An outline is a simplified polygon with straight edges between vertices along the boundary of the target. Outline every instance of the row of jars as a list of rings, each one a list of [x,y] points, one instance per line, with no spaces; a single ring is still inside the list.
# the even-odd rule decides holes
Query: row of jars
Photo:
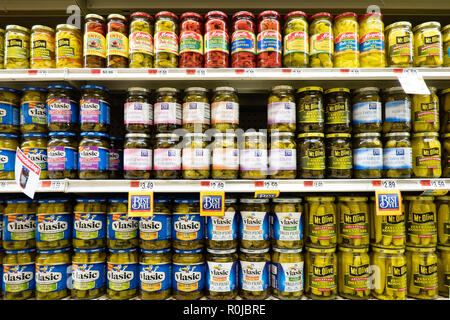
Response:
[[[129,19],[119,14],[110,14],[106,20],[98,14],[88,14],[85,18],[84,35],[78,27],[68,24],[56,25],[56,31],[48,26],[36,25],[30,29],[16,25],[7,25],[6,30],[0,29],[0,42],[4,48],[4,65],[5,69],[74,68],[153,68],[231,67],[235,68],[308,67],[347,68],[370,67],[433,67],[450,66],[450,24],[441,29],[441,23],[434,21],[423,23],[414,27],[407,21],[396,22],[384,28],[381,13],[368,13],[358,17],[354,12],[347,12],[334,17],[330,13],[321,12],[308,17],[303,11],[294,11],[285,15],[283,22],[279,13],[273,10],[261,12],[257,18],[250,12],[241,11],[233,15],[229,25],[228,16],[222,11],[210,11],[204,16],[191,12],[184,13],[179,17],[171,12],[163,11],[156,14],[155,18],[143,12],[134,12]]]
[[[280,299],[300,299],[304,295],[313,299],[334,299],[338,294],[343,298],[359,300],[373,297],[384,300],[403,300],[407,297],[419,299],[437,299],[439,294],[448,297],[449,291],[448,278],[450,274],[450,247],[438,247],[437,255],[435,247],[421,248],[408,246],[404,249],[387,249],[373,246],[370,256],[367,249],[352,249],[341,246],[337,255],[335,248],[319,249],[307,246],[305,255],[300,248],[292,250],[276,249],[270,254],[268,249],[256,250],[240,249],[239,256],[236,249],[216,250],[208,249],[205,257],[203,250],[175,250],[173,256],[170,249],[138,251],[134,249],[110,250],[107,258],[105,248],[91,249],[75,249],[72,256],[70,248],[54,250],[37,250],[37,256],[34,249],[0,251],[3,266],[0,271],[3,299],[8,300],[22,300],[34,297],[38,300],[59,300],[70,296],[74,299],[94,299],[106,294],[107,298],[117,300],[131,299],[138,296],[142,299],[157,300],[167,299],[172,295],[175,299],[194,300],[205,296],[210,299],[229,300],[239,296],[243,299],[262,300],[272,295]],[[21,287],[16,287],[19,278]]]

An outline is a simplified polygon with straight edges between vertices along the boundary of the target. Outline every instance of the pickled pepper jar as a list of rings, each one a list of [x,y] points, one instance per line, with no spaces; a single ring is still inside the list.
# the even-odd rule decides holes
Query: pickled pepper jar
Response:
[[[351,124],[352,123],[351,116],[351,106],[350,89],[346,88],[332,88],[325,91],[325,133],[351,133],[352,129]]]
[[[38,69],[55,68],[55,33],[54,29],[46,26],[40,25],[34,25],[31,29],[31,41],[30,64],[30,68],[34,69]]]
[[[384,90],[385,97],[384,102],[384,114],[383,131],[384,133],[395,132],[409,132],[411,129],[411,99],[409,95],[405,93],[402,87],[392,87]]]
[[[130,15],[129,52],[129,68],[152,68],[154,60],[154,43],[153,36],[154,32],[153,27],[154,20],[152,16],[143,12],[136,12]]]
[[[315,133],[324,131],[324,119],[323,96],[323,88],[319,87],[305,87],[297,90],[298,97],[297,112],[297,120],[298,132],[302,133],[306,133],[313,132]]]
[[[29,69],[30,45],[30,29],[17,25],[7,25],[6,27],[5,42],[5,49],[4,59],[5,69]]]
[[[360,65],[359,60],[359,26],[356,13],[351,12],[345,12],[335,17],[333,30],[334,36],[334,68],[359,68]]]
[[[355,135],[353,146],[354,178],[361,179],[380,178],[382,177],[383,161],[383,151],[382,144],[380,140],[380,133],[360,133]]]
[[[157,133],[172,133],[176,129],[181,127],[182,121],[182,112],[181,105],[179,102],[178,96],[179,92],[178,89],[164,87],[156,90],[156,95],[154,107],[154,123],[155,129]]]
[[[267,119],[268,117],[268,128],[270,132],[274,132],[278,131],[283,132],[296,132],[296,120],[295,99],[292,87],[287,85],[278,85],[271,88],[270,94],[268,100],[267,112],[268,112]]]
[[[431,22],[426,22],[416,26],[413,30],[414,34],[414,67],[441,67],[443,63],[441,24],[439,22],[433,21]],[[449,55],[447,51],[445,55]]]
[[[444,57],[443,62],[443,66],[446,67],[450,67],[450,24],[449,24],[444,27],[441,29],[443,40],[442,38],[443,46],[443,55]]]
[[[178,17],[171,12],[163,11],[155,14],[155,28],[154,45],[155,55],[154,68],[177,68],[179,59],[178,54],[179,54],[178,35]]]
[[[56,68],[83,68],[83,41],[80,28],[76,26],[69,24],[60,24],[56,26]]]
[[[400,21],[389,25],[385,27],[386,54],[387,66],[392,67],[405,68],[413,66],[413,59],[414,53],[413,40],[412,26],[410,22],[406,21]]]
[[[128,32],[127,19],[123,16],[119,14],[111,14],[108,16],[107,31],[107,67],[110,68],[127,68],[128,66],[129,47],[128,38]]]
[[[240,11],[232,16],[231,35],[231,68],[256,68],[256,32],[255,17],[252,13],[245,11]]]
[[[204,30],[205,34],[204,36],[205,42],[205,68],[225,68],[229,67],[229,46],[228,25],[227,21],[228,17],[223,11],[210,11],[205,16],[205,26]]]
[[[359,24],[360,58],[360,68],[384,68],[386,65],[384,32],[384,24],[382,20],[383,15],[377,12],[373,12],[362,15],[358,18]]]
[[[186,12],[180,16],[180,33],[179,64],[180,68],[202,68],[204,60],[203,53],[204,50],[203,45],[203,17],[199,14],[192,12]]]
[[[350,133],[335,133],[329,134],[325,135],[326,141],[326,174],[327,178],[340,179],[349,179],[352,177],[353,161],[351,135]]]
[[[298,177],[302,179],[323,179],[325,176],[325,154],[324,133],[302,133],[297,136],[297,162]]]
[[[282,41],[282,28],[280,20],[280,15],[277,11],[270,10],[262,12],[258,16],[258,24],[257,47],[257,68],[280,68],[282,65],[282,49],[281,45]]]
[[[179,136],[176,134],[165,133],[161,133],[156,135],[156,140],[154,148],[154,170],[156,179],[176,179],[180,177],[181,169],[181,150],[178,145],[179,141]]]
[[[124,149],[124,179],[149,179],[151,176],[153,162],[152,157],[152,148],[149,135],[144,133],[127,133],[125,138]]]
[[[83,46],[84,50],[83,60],[84,58],[84,68],[106,68],[106,25],[105,20],[102,16],[95,14],[89,14],[85,17],[84,42]]]
[[[139,133],[150,133],[152,128],[153,122],[153,109],[151,104],[149,103],[148,90],[144,88],[134,87],[128,89],[126,101],[124,105],[124,123],[126,132]]]
[[[331,14],[326,12],[322,12],[314,15],[309,18],[310,24],[309,30],[310,42],[310,67],[314,67],[333,68],[334,44],[332,21],[333,18]]]
[[[244,140],[240,149],[240,179],[266,179],[268,172],[268,161],[267,142],[267,138],[265,134],[261,132],[245,132],[244,135]]]
[[[379,88],[375,87],[366,87],[355,90],[353,97],[352,113],[353,133],[374,132],[381,132],[382,128],[382,106],[381,99],[379,95]]]
[[[294,11],[285,15],[283,45],[283,66],[295,68],[308,67],[309,63],[309,42],[307,14],[301,11]]]

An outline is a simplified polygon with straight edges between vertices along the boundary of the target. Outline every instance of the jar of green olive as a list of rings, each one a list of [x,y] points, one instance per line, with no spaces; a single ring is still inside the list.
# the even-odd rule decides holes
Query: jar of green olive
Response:
[[[269,157],[269,176],[273,179],[295,179],[297,175],[297,146],[294,140],[294,133],[290,132],[272,132]]]
[[[383,131],[384,133],[395,132],[409,132],[411,129],[411,99],[409,95],[405,93],[402,87],[392,87],[384,90],[385,99],[384,97],[384,116]]]
[[[79,116],[80,130],[83,132],[108,132],[110,125],[110,112],[109,89],[105,87],[97,85],[85,85],[81,87],[82,92],[80,102],[80,109]]]
[[[211,175],[212,179],[237,179],[239,174],[239,152],[236,135],[235,133],[228,132],[224,133],[216,133],[213,135],[214,140],[211,146],[212,156],[212,170]]]
[[[127,300],[133,298],[138,294],[139,272],[139,264],[137,249],[133,248],[131,249],[122,249],[124,250],[109,249],[109,253],[107,259],[107,297],[112,300]]]
[[[412,150],[409,132],[393,132],[385,135],[385,140],[383,152],[383,176],[387,178],[410,178],[412,174]]]
[[[325,176],[325,154],[324,133],[302,133],[297,136],[297,159],[298,177],[304,179],[323,179]]]
[[[235,247],[234,249],[220,250],[207,249],[206,262],[206,288],[205,286],[206,294],[206,298],[214,300],[227,300],[234,299],[238,293],[238,254],[236,253],[237,249]]]
[[[270,220],[271,222],[271,239],[272,247],[282,249],[300,249],[303,245],[303,219],[304,221],[303,213],[302,198],[274,198],[272,201],[272,207]]]
[[[289,132],[296,132],[296,120],[295,101],[294,92],[292,87],[287,85],[279,85],[271,88],[270,95],[268,101],[268,128],[270,132],[274,131]]]
[[[270,294],[270,272],[271,258],[269,252],[269,248],[263,249],[250,249],[240,248],[239,261],[240,266],[239,271],[239,296],[245,300],[263,300],[268,298]]]
[[[362,133],[356,134],[353,144],[354,177],[360,179],[381,178],[383,166],[383,150],[380,138],[380,134],[374,132],[372,133]]]
[[[150,133],[153,125],[153,108],[149,101],[148,95],[150,90],[144,88],[136,87],[128,88],[126,101],[124,105],[124,122],[125,130],[130,133]]]
[[[160,179],[175,179],[180,178],[181,174],[181,149],[179,145],[179,136],[176,134],[165,133],[161,133],[156,135],[156,140],[154,148],[154,170],[155,178]]]
[[[274,248],[272,255],[272,262],[271,275],[273,295],[278,298],[284,300],[299,300],[303,294],[304,282],[304,261],[301,247],[298,249],[284,249]]]
[[[236,248],[238,244],[238,207],[236,198],[231,198],[227,196],[225,200],[225,211],[223,216],[210,216],[206,217],[206,232],[205,236],[207,248],[215,250],[227,250]]]
[[[325,135],[326,141],[326,174],[327,178],[340,179],[349,179],[352,177],[353,161],[351,138],[351,133],[333,133]]]
[[[109,175],[109,148],[110,150],[109,137],[107,134],[100,132],[84,132],[80,133],[81,139],[78,150],[79,176],[80,179],[108,179]]]
[[[335,197],[325,196],[311,196],[306,198],[307,202],[305,208],[306,213],[305,222],[305,242],[307,246],[322,248],[335,246],[337,242],[337,210],[335,202]]]
[[[152,148],[150,142],[150,135],[143,133],[127,133],[125,138],[124,149],[124,179],[149,179],[151,176],[153,162],[152,159]]]
[[[200,215],[200,202],[198,198],[176,198],[174,201],[173,217],[172,222],[172,246],[177,249],[184,250],[191,250],[201,248],[204,246],[205,230],[205,217]]]
[[[242,145],[240,148],[240,179],[263,179],[267,178],[268,170],[267,140],[265,133],[261,132],[244,132],[244,137]]]
[[[379,95],[379,88],[375,87],[366,87],[355,90],[353,96],[352,115],[353,133],[378,132],[382,132],[382,106],[381,99]]]
[[[264,249],[270,247],[270,228],[269,217],[270,207],[268,199],[259,199],[244,198],[240,199],[239,226],[239,230],[240,248],[253,249]]]
[[[139,295],[142,300],[163,300],[169,298],[171,293],[172,279],[172,256],[170,247],[165,249],[155,250],[150,250],[142,249],[139,262]]]
[[[210,175],[210,161],[211,163],[210,149],[206,140],[206,135],[201,133],[189,133],[184,136],[184,140],[182,152],[182,177],[185,179],[208,179]]]
[[[62,84],[56,84],[47,86],[48,92],[46,99],[47,109],[47,125],[49,131],[66,132],[70,131],[74,132],[78,130],[78,97],[75,88],[71,86]]]
[[[181,127],[182,123],[182,112],[181,105],[179,101],[179,92],[176,88],[164,87],[156,90],[156,95],[154,107],[154,123],[155,129],[157,133],[172,133],[176,129]]]
[[[40,167],[40,179],[48,179],[47,158],[47,134],[43,133],[24,133],[22,136],[23,139],[20,147],[24,154],[37,165]]]
[[[20,91],[12,88],[0,87],[0,133],[8,133],[12,134],[19,133],[19,119]]]
[[[183,101],[182,128],[190,132],[201,133],[205,131],[210,128],[210,112],[211,114],[209,99],[207,95],[209,90],[201,87],[190,87],[184,90],[185,94]]]
[[[50,132],[47,147],[47,158],[49,179],[62,179],[66,178],[71,179],[76,179],[78,176],[78,144],[76,134],[71,132]]]
[[[46,101],[47,89],[34,87],[26,87],[22,89],[21,105],[20,110],[20,129],[22,133],[47,133],[47,112]]]
[[[325,119],[323,101],[323,88],[319,87],[304,87],[297,90],[298,99],[297,108],[297,122],[298,132],[303,133],[309,133],[313,132],[315,133],[324,131],[324,121]]]
[[[7,199],[5,210],[3,215],[2,234],[3,239],[2,243],[5,250],[18,250],[34,248],[36,245],[36,220],[37,202],[35,202],[31,199]]]
[[[139,246],[141,249],[152,250],[157,250],[171,247],[172,231],[172,210],[171,201],[169,198],[161,197],[154,198],[154,214],[150,217],[141,217],[139,223]]]
[[[236,130],[239,125],[239,101],[236,89],[231,87],[217,87],[214,91],[212,100],[211,101],[211,127],[221,132],[225,132],[228,130]]]
[[[351,124],[351,102],[350,89],[346,88],[332,88],[325,91],[325,133],[350,133],[352,129]]]

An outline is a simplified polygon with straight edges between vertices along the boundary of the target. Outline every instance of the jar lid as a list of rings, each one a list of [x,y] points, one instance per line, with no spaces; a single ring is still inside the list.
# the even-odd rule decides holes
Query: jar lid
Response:
[[[294,137],[294,133],[292,132],[285,132],[275,131],[271,133],[271,138],[283,136],[292,137]]]
[[[23,89],[22,87],[22,92],[29,91],[36,91],[46,93],[48,90],[44,88],[36,87],[24,87]]]
[[[5,29],[1,28],[0,29],[0,33],[4,34],[5,33]]]
[[[197,138],[200,139],[198,138],[205,139],[207,137],[206,134],[202,133],[188,133],[183,137],[188,138],[195,138],[193,139]]]
[[[337,197],[338,201],[367,201],[368,199],[368,197],[360,196],[339,196]]]
[[[123,140],[123,138],[119,136],[110,136],[110,140]]]
[[[94,14],[88,14],[85,16],[85,20],[90,19],[98,19],[104,21],[105,21],[104,17],[100,16],[102,15]]]
[[[221,91],[226,91],[237,92],[237,89],[236,89],[232,87],[226,86],[222,86],[220,87],[216,87],[214,90],[214,92]]]
[[[445,26],[441,29],[442,34],[443,33],[446,32],[450,30],[450,24],[449,24]]]
[[[160,11],[162,12],[158,12],[155,16],[155,19],[157,19],[162,16],[169,16],[175,19],[176,20],[178,20],[178,16],[171,12],[167,11]]]
[[[41,25],[34,25],[33,27],[32,25],[31,31],[36,31],[37,29],[41,29],[49,32],[54,33],[55,30],[52,28],[47,26]]]
[[[314,137],[323,138],[324,136],[324,134],[322,133],[301,133],[297,135],[297,138]]]
[[[269,201],[269,199],[261,199],[245,198],[241,198],[240,201],[242,203],[259,203],[257,204],[264,203],[268,203]]]
[[[201,253],[203,252],[203,248],[196,249],[192,250],[186,250],[176,249],[175,247],[174,251],[175,253],[184,254],[196,254]]]
[[[200,20],[201,21],[203,21],[203,19],[202,15],[199,14],[194,12],[186,12],[181,15],[180,20],[182,20],[189,17],[194,17]]]
[[[106,202],[106,198],[78,198],[77,197],[76,202],[81,203],[104,203]]]
[[[137,17],[141,17],[149,19],[151,21],[153,21],[153,17],[149,14],[144,12],[135,12],[130,15],[130,19],[136,18]]]
[[[57,30],[62,28],[71,29],[69,30],[80,32],[81,30],[80,28],[74,25],[68,24],[58,24],[56,27]]]
[[[364,137],[380,137],[381,135],[380,133],[374,132],[368,132],[366,133],[359,133],[354,136],[355,138]]]
[[[155,250],[141,249],[141,253],[148,254],[159,254],[166,253],[171,251],[171,248],[167,248],[163,249]]]
[[[444,201],[449,201],[450,199],[450,195],[446,195],[448,196],[442,196],[436,197],[437,200]]]
[[[209,17],[214,15],[215,16],[221,16],[225,18],[226,20],[228,17],[225,13],[221,11],[216,10],[214,11],[210,11],[205,15],[205,19],[208,19]]]
[[[420,247],[410,246],[406,246],[406,250],[409,251],[419,252],[430,253],[434,252],[437,249],[433,246],[434,247]]]
[[[337,250],[336,249],[333,245],[333,247],[328,247],[318,248],[312,247],[307,245],[306,247],[305,245],[306,250],[315,253],[333,253]]]
[[[81,253],[92,253],[104,251],[107,248],[99,248],[89,249],[85,249],[73,248],[74,252]]]
[[[385,137],[393,137],[397,136],[402,137],[409,137],[410,135],[410,133],[408,132],[393,132],[385,134]]]
[[[277,11],[273,10],[267,10],[262,12],[258,15],[257,20],[258,18],[258,20],[263,17],[269,15],[275,15],[279,20],[280,16],[280,15]]]
[[[439,136],[439,133],[435,132],[422,132],[418,133],[414,133],[413,136],[414,137],[424,137],[428,136],[437,137]]]
[[[107,138],[109,137],[107,133],[99,132],[83,132],[79,135],[83,137],[85,136],[89,136],[100,137]]]
[[[31,203],[34,201],[31,199],[26,199],[22,198],[24,199],[7,199],[6,202],[8,204],[20,204],[27,203]]]
[[[28,28],[17,25],[7,25],[6,27],[6,31],[15,29],[23,32],[29,33],[31,31]]]
[[[240,252],[254,254],[266,253],[269,252],[269,248],[261,249],[251,249],[239,248]]]
[[[189,87],[184,90],[185,93],[193,91],[194,91],[208,92],[208,89],[201,87]]]
[[[125,136],[125,138],[139,138],[150,139],[150,135],[149,134],[141,133],[127,133]]]
[[[198,203],[201,201],[197,198],[175,198],[174,201],[174,203],[181,204]]]
[[[335,198],[334,196],[309,196],[305,198],[307,199],[305,200],[310,201],[325,201],[332,202],[336,199]]]
[[[167,197],[157,197],[155,198],[154,199],[154,203],[170,203],[171,201],[171,199]]]
[[[327,134],[326,133],[325,138],[329,139],[327,138],[351,138],[351,134],[349,133],[334,133],[332,134]]]
[[[348,88],[330,88],[325,91],[325,94],[327,94],[335,92],[343,92],[350,93],[350,89]]]
[[[283,249],[274,247],[273,250],[273,251],[283,253],[298,253],[302,252],[302,248],[294,249]]]
[[[434,200],[434,196],[406,196],[405,199],[409,201],[432,201]]]
[[[0,91],[5,91],[10,92],[15,94],[19,94],[20,92],[21,91],[16,89],[4,87],[0,87]]]
[[[108,249],[110,253],[118,254],[123,253],[127,253],[134,252],[138,249],[134,248],[124,249],[112,249],[110,248]]]
[[[330,19],[334,19],[333,18],[332,14],[331,14],[327,12],[320,12],[318,13],[317,13],[313,15],[309,18],[309,21],[311,21],[317,18],[322,17],[326,17]]]
[[[352,17],[357,18],[357,14],[353,12],[346,12],[341,14],[340,14],[334,18],[334,21],[336,21],[341,18],[346,17]]]
[[[396,86],[398,87],[393,87],[387,88],[383,90],[386,93],[402,92],[404,92],[404,89],[400,86]]]
[[[140,87],[131,87],[127,89],[128,92],[139,91],[145,92],[148,93],[149,91],[148,89]]]
[[[237,249],[236,248],[225,250],[221,250],[209,249],[208,247],[207,252],[214,254],[231,254],[237,252]]]
[[[75,91],[76,89],[72,86],[64,84],[52,84],[47,87],[48,90],[53,89],[60,89],[71,90]]]
[[[398,21],[400,22],[393,23],[385,27],[385,31],[387,31],[392,28],[401,27],[406,27],[411,28],[412,26],[412,24],[408,21]]]
[[[381,13],[375,12],[371,12],[373,13],[367,13],[359,17],[358,21],[362,21],[361,20],[371,16],[378,16],[381,20],[383,16]]]
[[[51,132],[47,135],[49,135],[49,137],[56,136],[66,136],[75,137],[76,135],[76,133],[70,132]]]
[[[380,247],[373,245],[371,247],[373,251],[381,253],[394,254],[402,254],[406,251],[405,250],[404,248],[397,248],[399,249],[392,248],[388,248]]]
[[[33,247],[32,249],[16,250],[5,250],[5,253],[8,254],[16,254],[31,253],[36,251]]]
[[[282,91],[280,90],[292,91],[293,89],[293,87],[289,85],[278,85],[273,87],[272,86],[271,91]]]
[[[103,86],[97,85],[87,84],[89,85],[83,85],[81,88],[81,90],[90,89],[102,90],[103,91],[109,92],[109,89]]]
[[[169,133],[160,133],[155,135],[156,139],[162,138],[179,139],[179,136],[177,134]]]
[[[232,20],[233,20],[238,17],[245,17],[243,16],[251,17],[253,19],[255,18],[254,14],[250,13],[252,12],[244,11],[240,11],[236,13],[232,16]]]
[[[323,92],[323,88],[316,86],[309,86],[311,87],[307,87],[299,88],[297,91],[297,93],[305,92],[310,91],[318,91]]]
[[[339,250],[345,252],[363,253],[365,253],[369,251],[369,247],[359,248],[352,248],[343,246],[339,246]]]
[[[354,92],[355,95],[360,93],[371,92],[378,92],[381,90],[377,87],[364,87],[362,88],[356,89]]]
[[[46,138],[47,136],[47,134],[43,133],[26,133],[22,134],[22,137],[25,138],[33,137],[40,138]]]
[[[415,32],[419,29],[424,28],[436,28],[440,29],[441,28],[441,24],[439,22],[435,21],[429,21],[431,22],[426,22],[418,25],[413,28],[413,32]]]
[[[65,203],[69,202],[69,199],[67,198],[60,198],[56,199],[39,199],[38,202],[40,204],[46,204],[61,203]]]
[[[120,14],[111,14],[107,16],[107,20],[114,19],[118,19],[125,20],[126,22],[127,18],[126,17]]]
[[[305,12],[301,11],[294,11],[292,12],[291,12],[285,15],[284,19],[286,20],[288,18],[292,16],[299,16],[297,15],[303,16],[306,20],[308,17],[308,16]]]
[[[179,91],[178,89],[170,87],[164,87],[160,88],[159,88],[154,92],[158,93],[163,92],[173,92],[178,93]]]
[[[109,203],[116,203],[123,204],[128,203],[128,199],[126,198],[116,198],[112,199],[108,199]]]
[[[18,137],[18,135],[14,134],[0,133],[0,138],[10,138],[17,139]]]
[[[445,94],[450,93],[450,88],[448,88],[443,90],[442,89],[441,94]],[[450,25],[449,26],[450,28]]]
[[[226,133],[220,132],[216,132],[218,133],[214,133],[213,136],[214,138],[225,139],[234,139],[236,136],[237,135],[233,132],[224,132]]]
[[[52,254],[68,252],[71,248],[69,246],[68,248],[64,248],[51,250],[42,250],[38,249],[37,252],[39,254]]]
[[[298,198],[290,197],[288,198],[276,198],[272,199],[272,202],[275,203],[300,203],[302,202],[302,198]]]
[[[266,137],[266,133],[262,132],[257,132],[251,131],[253,132],[246,132],[242,135],[245,137]]]

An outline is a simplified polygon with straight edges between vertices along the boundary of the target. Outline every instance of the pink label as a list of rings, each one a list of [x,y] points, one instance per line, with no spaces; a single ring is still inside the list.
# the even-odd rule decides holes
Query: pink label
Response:
[[[213,170],[239,170],[239,149],[229,148],[214,148],[212,152],[212,166]]]
[[[239,104],[234,102],[227,102],[216,102],[212,103],[211,108],[211,124],[221,123],[225,123],[238,124],[239,122]]]
[[[268,124],[281,123],[296,123],[296,114],[295,116],[296,108],[295,103],[291,102],[276,102],[268,104]]]
[[[124,124],[136,124],[153,125],[153,118],[152,105],[147,103],[135,102],[129,102],[124,104]]]
[[[148,149],[124,149],[124,170],[152,170],[152,150]]]
[[[210,164],[210,150],[205,148],[194,148],[196,149],[189,148],[185,148],[182,152],[182,170],[192,170],[190,169],[198,170],[209,170]]]
[[[259,170],[263,171],[267,170],[268,164],[267,149],[247,149],[243,150],[240,150],[240,171]]]
[[[183,124],[188,123],[210,124],[210,106],[208,103],[196,102],[187,102],[183,104]]]
[[[154,170],[181,170],[181,149],[154,149]]]
[[[142,32],[138,31],[140,32],[135,32],[130,35],[129,40],[130,49],[130,53],[134,53],[138,52],[153,55],[154,53],[153,41],[153,37],[149,34],[145,32]]]
[[[177,103],[169,102],[159,102],[154,105],[154,125],[161,124],[174,124],[181,125],[181,104]]]
[[[269,171],[288,170],[296,170],[296,149],[271,149],[269,159]]]
[[[164,52],[172,53],[178,55],[178,36],[173,32],[165,31],[163,32],[159,32],[155,34],[155,53]]]

